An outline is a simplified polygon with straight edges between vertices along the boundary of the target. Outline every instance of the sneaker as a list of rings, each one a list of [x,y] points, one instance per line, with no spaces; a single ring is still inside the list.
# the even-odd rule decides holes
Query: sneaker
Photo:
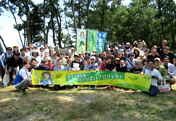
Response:
[[[111,88],[110,84],[107,89],[111,89]]]
[[[115,86],[112,86],[112,90],[116,89],[115,88]]]
[[[89,90],[91,90],[91,86],[89,86]]]
[[[96,90],[96,86],[94,86],[94,90]]]
[[[28,93],[24,90],[26,89],[20,89],[20,92],[23,93]]]

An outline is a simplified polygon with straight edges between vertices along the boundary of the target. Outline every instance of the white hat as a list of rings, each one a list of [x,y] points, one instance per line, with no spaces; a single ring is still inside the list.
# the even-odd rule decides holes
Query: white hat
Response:
[[[95,61],[95,57],[93,55],[90,59],[90,60],[94,59]]]
[[[140,53],[139,56],[144,56],[144,53]]]
[[[39,53],[38,50],[33,50],[32,53],[37,52],[35,53]]]
[[[130,43],[128,42],[125,44],[130,45]]]

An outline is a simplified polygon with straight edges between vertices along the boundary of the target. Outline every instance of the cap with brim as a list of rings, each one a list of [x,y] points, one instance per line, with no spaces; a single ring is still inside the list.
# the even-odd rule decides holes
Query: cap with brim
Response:
[[[46,61],[47,60],[43,59],[42,58],[41,63],[46,62]]]
[[[148,49],[146,49],[145,52],[147,51],[150,52],[150,50]]]
[[[125,44],[130,45],[130,43],[128,42]]]
[[[94,59],[95,61],[95,57],[93,55],[90,59],[90,60]]]
[[[144,53],[140,53],[139,56],[144,56]]]
[[[74,53],[74,57],[78,57],[80,56],[76,53],[75,55]]]
[[[156,44],[155,46],[154,44],[153,48],[157,48]]]
[[[71,48],[72,51],[74,48]]]
[[[139,48],[138,48],[133,49],[139,51]]]
[[[122,45],[118,45],[118,47],[122,47]]]
[[[115,62],[117,60],[121,60],[119,58],[115,58]]]
[[[50,57],[47,59],[48,61],[52,60]]]
[[[17,46],[12,46],[12,48],[18,47],[17,48],[19,49],[21,47]]]
[[[137,60],[136,62],[135,60],[135,64],[139,64],[141,63]]]
[[[115,50],[118,50],[118,47],[115,47]]]
[[[36,53],[34,52],[39,53],[38,50],[33,50],[32,53]]]
[[[160,61],[160,58],[155,58],[154,61]]]

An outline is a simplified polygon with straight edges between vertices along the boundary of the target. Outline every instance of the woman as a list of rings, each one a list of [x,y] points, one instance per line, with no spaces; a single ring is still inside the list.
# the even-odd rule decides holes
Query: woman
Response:
[[[102,62],[100,66],[100,70],[104,71],[105,69],[105,67],[107,63],[107,58],[108,57],[104,56]]]
[[[41,63],[41,57],[39,56],[39,52],[37,50],[33,50],[32,53],[32,55],[29,60],[31,63],[31,61],[33,58],[37,60],[37,62],[36,66],[39,66]]]
[[[115,58],[114,63],[116,67],[116,72],[117,70],[117,68],[121,67],[120,66],[120,59],[119,58]]]
[[[134,51],[135,59],[137,59],[138,58],[140,53],[139,48],[135,48]]]

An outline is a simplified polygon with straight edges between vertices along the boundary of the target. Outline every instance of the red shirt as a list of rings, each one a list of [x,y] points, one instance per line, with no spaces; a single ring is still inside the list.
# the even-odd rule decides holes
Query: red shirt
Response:
[[[53,64],[49,65],[48,63],[47,66],[48,66],[52,69],[50,70],[53,71]]]

